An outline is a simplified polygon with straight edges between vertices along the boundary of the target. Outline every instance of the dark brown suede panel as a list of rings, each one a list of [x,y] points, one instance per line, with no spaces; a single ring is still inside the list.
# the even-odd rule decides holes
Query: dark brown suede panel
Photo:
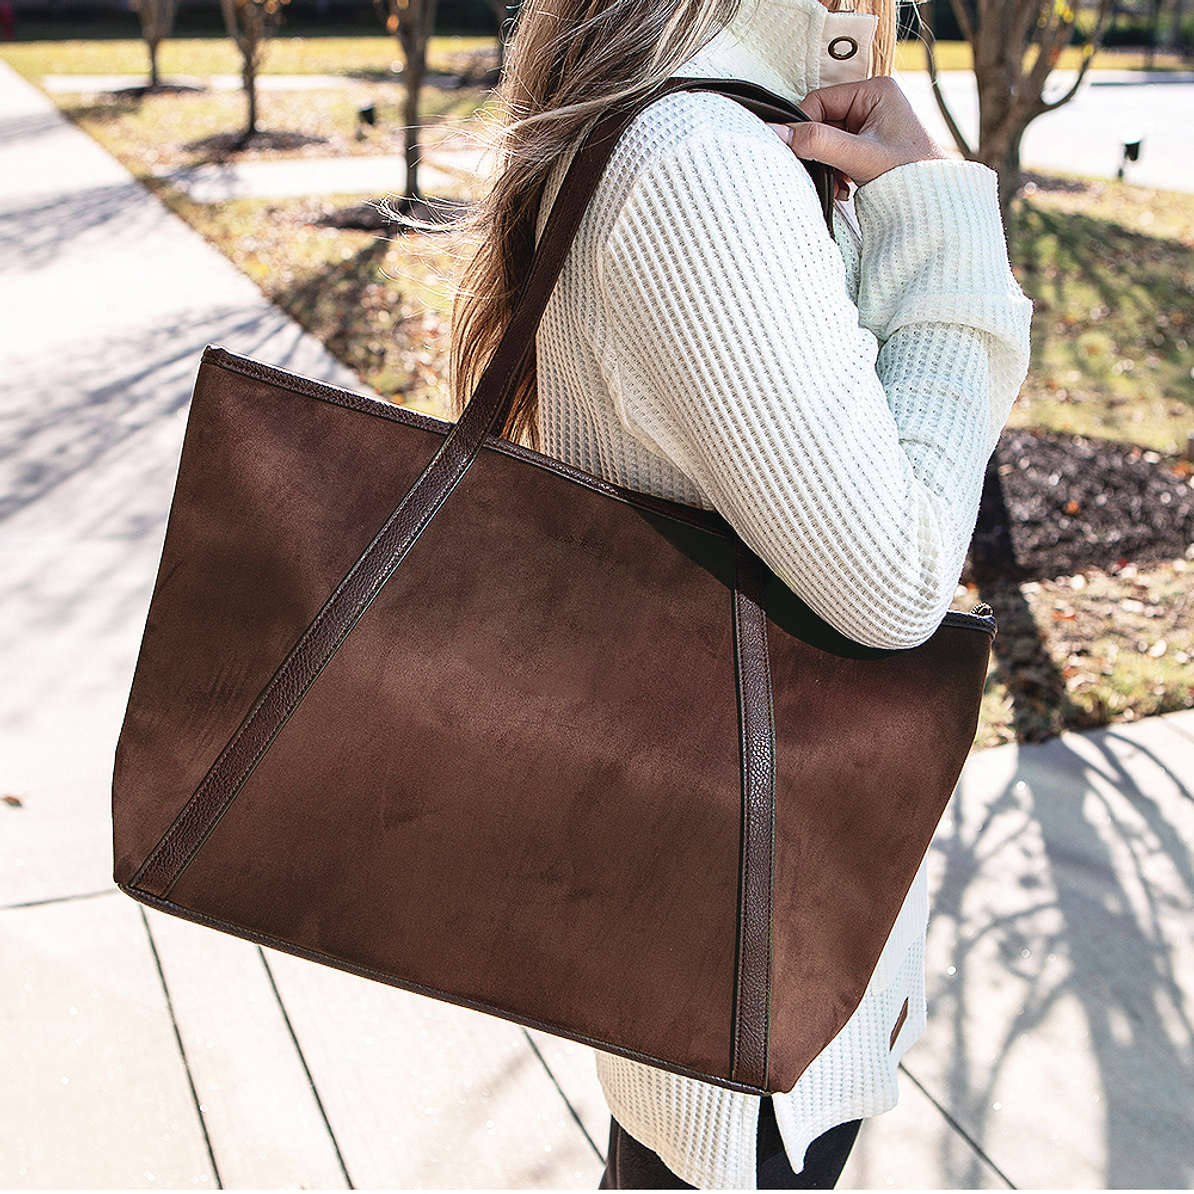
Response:
[[[115,761],[113,787],[114,876],[118,882],[130,878],[188,798],[277,665],[406,488],[442,441],[442,436],[385,423],[205,364],[196,383],[166,537]],[[374,483],[345,486],[330,461],[351,458]]]
[[[434,989],[707,1074],[727,1077],[731,1053],[741,797],[732,625],[733,540],[701,512],[673,519],[657,501],[645,509],[531,456],[484,448],[311,690],[173,888],[175,904]],[[209,365],[199,377],[166,544],[117,756],[113,798],[115,878],[126,881],[169,826],[288,649],[443,438],[443,430],[360,399],[338,404]],[[855,1009],[966,755],[977,717],[989,642],[981,627],[947,625],[911,652],[878,652],[841,639],[772,576],[764,592],[775,699],[778,782],[770,1089],[788,1089]],[[314,460],[352,457],[370,483],[344,487]]]
[[[487,449],[483,451],[298,708],[171,893],[172,900],[447,992],[492,1004],[704,1071],[727,1073],[730,1050],[741,802],[729,591],[716,572],[728,566],[730,542],[696,531],[671,541],[630,507]],[[692,565],[702,555],[720,562],[714,571]]]
[[[842,657],[774,631],[771,637],[777,737],[777,782],[774,968],[771,1088],[786,1091],[856,1009],[956,781],[973,738],[989,650],[986,633],[944,625],[924,646],[862,660]]]

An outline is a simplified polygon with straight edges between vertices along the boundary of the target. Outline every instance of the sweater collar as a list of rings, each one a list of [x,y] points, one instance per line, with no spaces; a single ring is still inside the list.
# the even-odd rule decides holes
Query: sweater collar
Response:
[[[878,18],[870,14],[828,11],[819,0],[744,0],[734,17],[690,57],[673,70],[674,75],[744,79],[757,83],[796,104],[815,88],[867,78]]]

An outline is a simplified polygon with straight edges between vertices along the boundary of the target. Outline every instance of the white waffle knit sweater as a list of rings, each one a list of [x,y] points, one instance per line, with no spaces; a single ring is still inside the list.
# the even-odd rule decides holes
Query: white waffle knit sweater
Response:
[[[903,648],[927,639],[951,603],[975,521],[984,470],[1027,369],[1031,304],[1010,274],[993,173],[980,164],[951,160],[917,162],[891,170],[839,205],[831,239],[807,172],[769,127],[734,101],[712,93],[665,96],[638,115],[620,139],[585,215],[537,334],[539,428],[545,453],[631,488],[719,511],[780,578],[831,624],[863,644]],[[929,900],[922,863],[857,1012],[788,1093],[774,1096],[776,1119],[792,1167],[801,1170],[808,1142],[837,1123],[881,1113],[898,1102],[897,1063],[925,1026],[923,951]],[[700,1188],[754,1189],[759,1099],[598,1051],[597,1074],[613,1115],[685,1181]],[[796,102],[815,87],[865,76],[875,17],[829,12],[816,0],[745,0],[731,23],[673,73],[753,80]],[[571,155],[555,166],[539,214],[539,234]],[[861,47],[851,61],[833,58],[827,47],[845,34]]]

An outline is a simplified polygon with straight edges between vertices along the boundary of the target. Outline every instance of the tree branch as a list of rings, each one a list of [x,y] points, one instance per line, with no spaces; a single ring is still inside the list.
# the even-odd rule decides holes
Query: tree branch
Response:
[[[915,6],[922,33],[922,42],[925,48],[928,69],[933,93],[940,112],[958,148],[967,159],[975,160],[975,153],[967,141],[945,100],[940,84],[935,49],[935,33],[931,16],[927,22],[920,13],[924,3],[919,3]]]
[[[973,47],[975,39],[974,26],[963,0],[950,0],[952,9],[964,37]]]
[[[1046,102],[1042,98],[1036,108],[1038,114],[1054,110],[1069,102],[1076,94],[1098,50],[1107,27],[1112,9],[1111,0],[1101,0],[1099,12],[1075,80],[1071,87],[1055,100]]]
[[[1042,0],[1017,0],[1014,28],[1015,45],[1021,54],[1029,38],[1031,30],[1038,22],[1041,16]]]

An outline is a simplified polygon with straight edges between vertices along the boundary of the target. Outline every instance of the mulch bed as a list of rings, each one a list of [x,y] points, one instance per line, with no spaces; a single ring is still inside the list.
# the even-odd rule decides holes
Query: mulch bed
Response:
[[[1129,564],[1184,558],[1194,542],[1194,465],[1125,443],[1008,428],[996,453],[1008,517],[1006,526],[995,529],[1009,535],[1014,561],[1006,561],[1017,579],[1044,579],[1074,574],[1090,568],[1113,572]]]
[[[118,99],[140,99],[150,96],[173,95],[189,95],[206,93],[207,89],[205,85],[174,82],[161,82],[155,86],[148,83],[131,85],[104,93]]]

